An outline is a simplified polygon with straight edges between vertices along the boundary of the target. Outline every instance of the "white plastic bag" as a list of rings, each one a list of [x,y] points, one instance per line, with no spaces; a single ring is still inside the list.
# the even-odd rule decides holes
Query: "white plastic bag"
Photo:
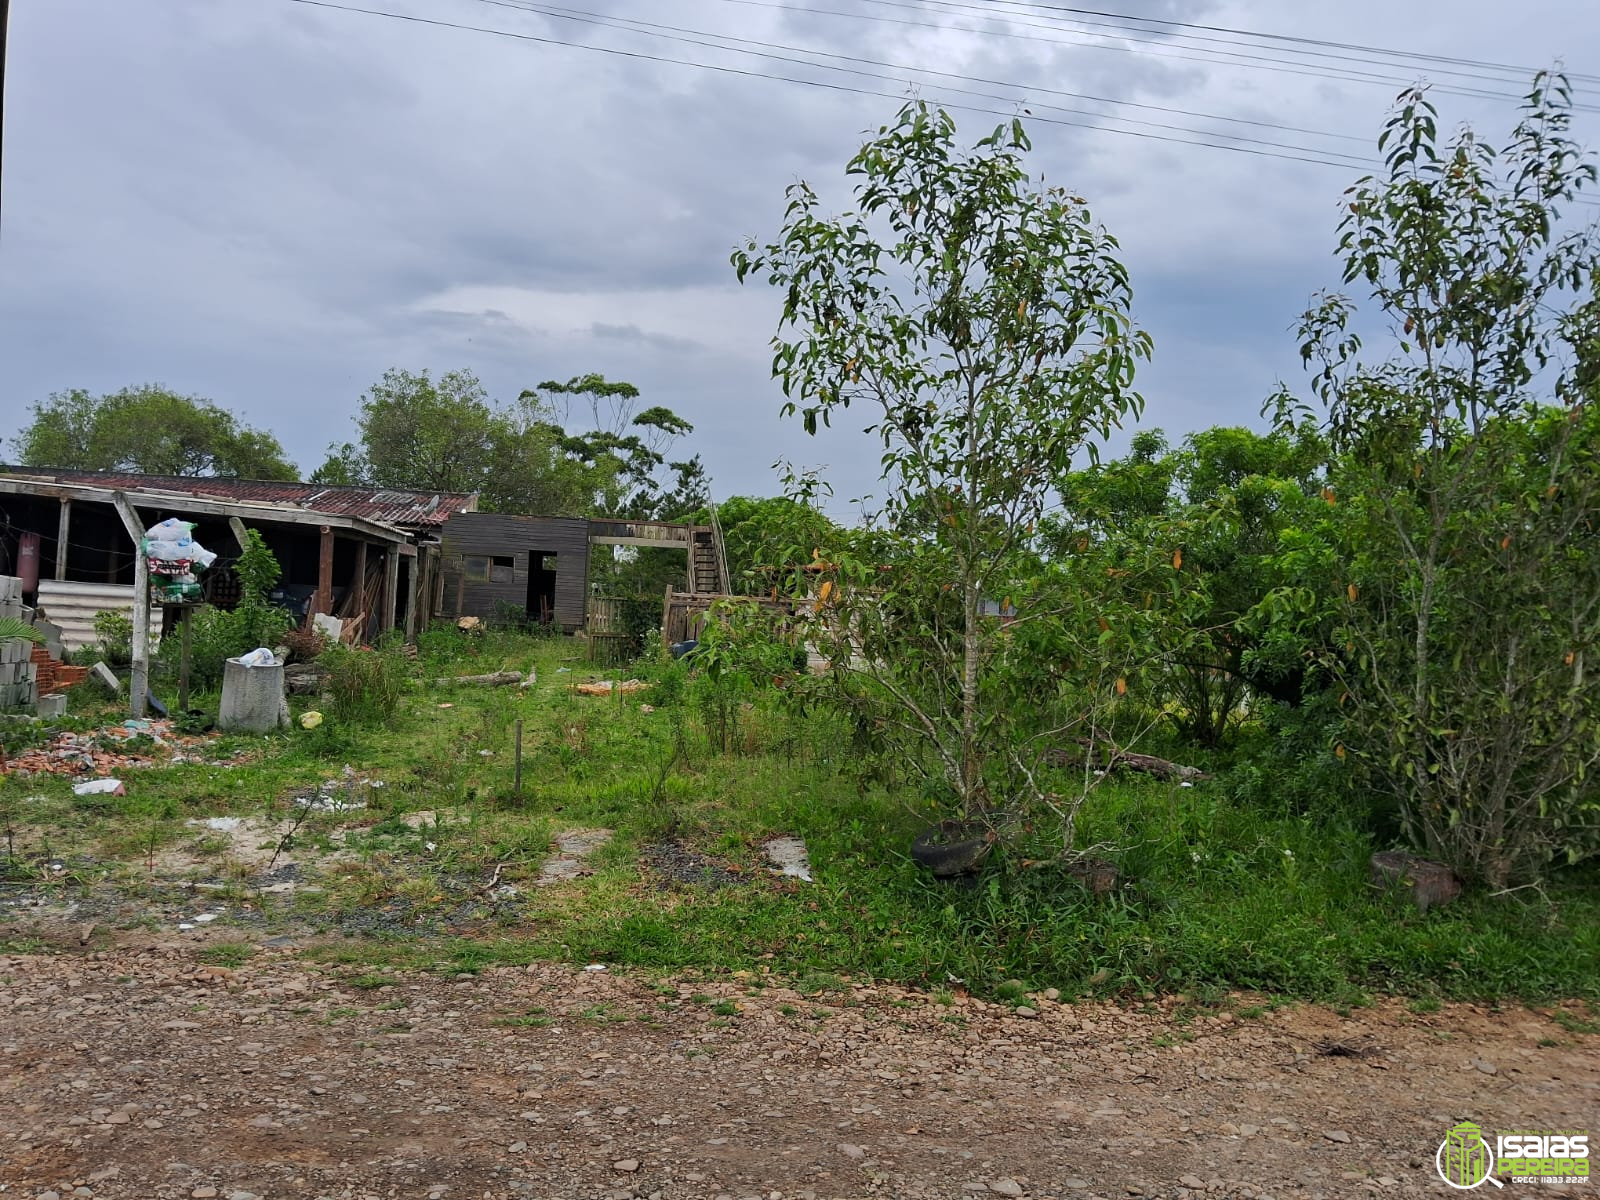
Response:
[[[239,657],[240,664],[247,667],[266,666],[277,665],[272,650],[265,647],[260,647]]]

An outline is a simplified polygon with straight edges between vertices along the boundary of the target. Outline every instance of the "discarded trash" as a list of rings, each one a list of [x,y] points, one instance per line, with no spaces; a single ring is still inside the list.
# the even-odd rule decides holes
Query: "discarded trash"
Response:
[[[640,704],[640,712],[646,714],[654,713],[655,709],[654,706],[647,704]]]
[[[804,841],[794,836],[779,836],[768,839],[762,846],[766,856],[783,876],[796,878],[806,882],[812,882],[808,853]]]
[[[239,817],[229,817],[225,816],[191,820],[185,823],[192,826],[201,826],[215,831],[230,832],[245,825],[247,819]]]
[[[189,931],[195,928],[194,924],[185,922],[179,924],[177,928],[181,931]]]
[[[534,667],[518,686],[522,688],[527,688],[537,684],[537,669]]]
[[[480,749],[477,754],[481,757],[493,757],[494,751],[489,749]]]
[[[126,790],[122,782],[116,779],[106,778],[86,782],[74,785],[73,790],[76,795],[126,795]]]
[[[317,711],[308,711],[300,716],[299,723],[303,729],[310,730],[317,728],[323,722],[323,717],[321,713]]]
[[[603,972],[608,969],[605,964],[597,963],[592,963],[583,968],[587,972]]]
[[[136,719],[128,719],[123,722],[123,727],[138,732],[147,732],[152,728],[152,722],[148,719],[138,718]]]
[[[248,667],[272,666],[277,664],[271,649],[264,647],[259,647],[241,656],[236,660],[242,665]]]
[[[454,707],[454,703],[449,702],[438,704],[436,707],[440,709],[450,709]]]
[[[571,668],[565,667],[557,668],[555,673],[570,673]]]
[[[610,696],[614,691],[627,694],[647,689],[650,685],[638,679],[632,679],[619,682],[606,680],[576,685],[574,689],[578,694],[596,696]]]
[[[1183,788],[1192,788],[1193,786],[1192,782],[1187,781],[1183,781],[1178,785]]]
[[[217,919],[220,914],[207,912],[197,915],[193,920],[198,923],[208,923]]]
[[[169,711],[162,701],[157,698],[153,692],[147,690],[146,697],[146,706],[156,713],[162,718],[168,718],[170,715]]]

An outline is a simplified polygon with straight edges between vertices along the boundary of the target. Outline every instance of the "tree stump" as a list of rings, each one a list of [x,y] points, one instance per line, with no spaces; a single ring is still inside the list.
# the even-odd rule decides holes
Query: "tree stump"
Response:
[[[1448,903],[1460,895],[1462,888],[1460,880],[1447,866],[1398,851],[1385,851],[1372,854],[1370,861],[1370,877],[1373,886],[1386,891],[1398,888],[1408,889],[1412,900],[1424,913],[1431,907]]]

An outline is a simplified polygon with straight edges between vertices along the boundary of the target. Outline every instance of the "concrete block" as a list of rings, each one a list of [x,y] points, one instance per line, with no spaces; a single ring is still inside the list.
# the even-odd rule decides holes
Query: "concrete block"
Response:
[[[23,620],[23,605],[20,598],[11,598],[0,603],[0,617],[4,617],[17,620]]]
[[[64,715],[67,708],[67,696],[63,693],[56,693],[37,697],[34,706],[36,714],[41,717],[55,717]]]
[[[0,666],[27,661],[31,656],[32,644],[23,639],[10,639],[0,643]]]
[[[95,681],[113,695],[119,694],[122,690],[122,682],[116,674],[102,661],[95,664],[90,670],[90,679]]]
[[[22,580],[18,577],[0,575],[0,604],[10,601],[19,600],[22,594]]]
[[[225,661],[218,727],[225,731],[241,731],[261,733],[289,726],[289,713],[285,689],[284,667],[281,663],[265,666],[247,667],[234,658]]]

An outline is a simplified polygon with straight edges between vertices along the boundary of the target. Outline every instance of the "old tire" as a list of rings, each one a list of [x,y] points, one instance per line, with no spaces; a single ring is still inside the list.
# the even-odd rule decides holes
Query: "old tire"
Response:
[[[946,821],[929,829],[914,839],[911,849],[913,859],[937,878],[948,878],[962,875],[977,870],[992,848],[994,839],[991,831],[978,822]]]

